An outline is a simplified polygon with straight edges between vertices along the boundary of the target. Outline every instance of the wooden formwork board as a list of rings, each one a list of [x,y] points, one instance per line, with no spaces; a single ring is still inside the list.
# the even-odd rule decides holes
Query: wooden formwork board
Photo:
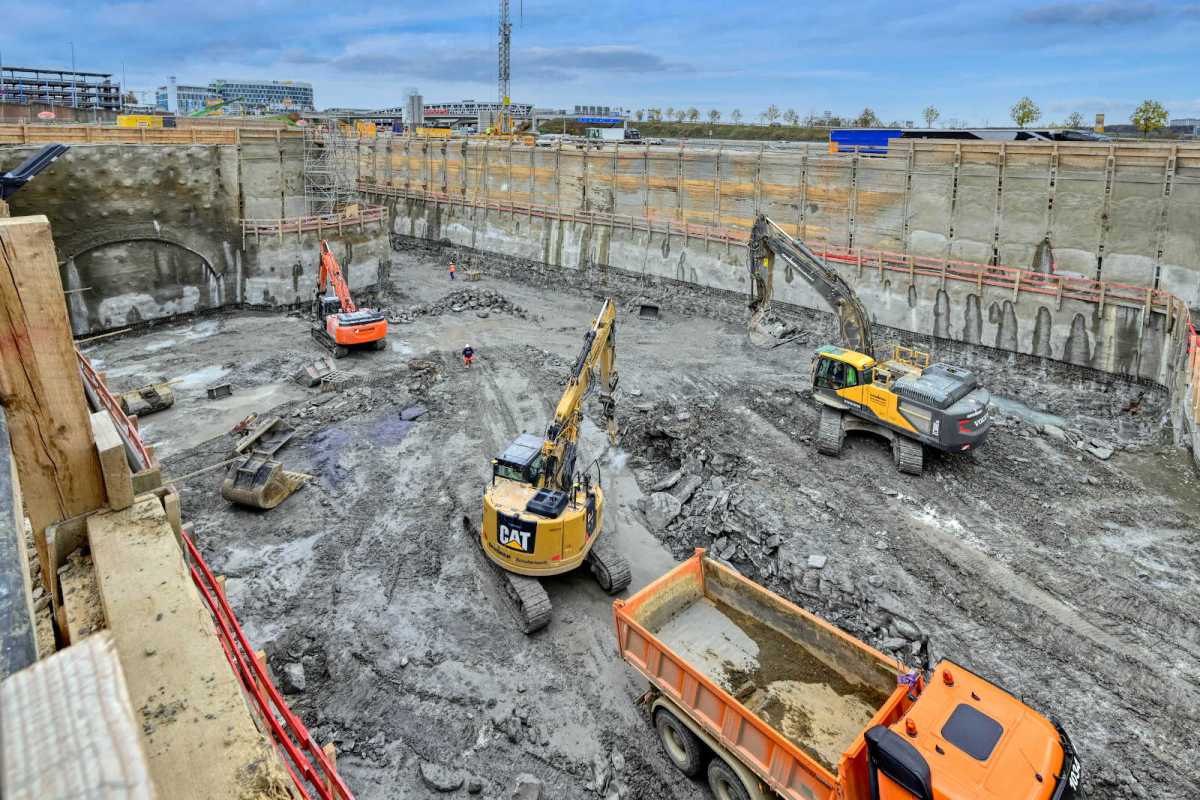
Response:
[[[142,732],[152,778],[160,796],[188,800],[213,797],[246,798],[285,798],[292,783],[280,764],[270,741],[257,728],[239,683],[224,654],[211,617],[197,591],[163,506],[155,496],[141,496],[126,510],[100,512],[88,518],[87,529],[105,614],[128,680],[130,694]]]

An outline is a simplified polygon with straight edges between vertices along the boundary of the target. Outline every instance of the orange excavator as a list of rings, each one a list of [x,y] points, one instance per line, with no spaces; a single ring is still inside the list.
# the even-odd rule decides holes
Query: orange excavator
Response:
[[[350,348],[369,346],[376,350],[386,349],[387,322],[382,312],[372,309],[359,309],[351,297],[348,286],[336,258],[331,251],[326,240],[321,240],[319,277],[313,303],[314,321],[311,334],[317,342],[331,351],[334,358],[341,358],[347,355]],[[331,287],[333,294],[326,294]]]

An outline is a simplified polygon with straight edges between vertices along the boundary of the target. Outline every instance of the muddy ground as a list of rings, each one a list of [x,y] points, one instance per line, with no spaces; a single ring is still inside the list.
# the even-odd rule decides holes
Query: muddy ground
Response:
[[[117,389],[177,377],[177,407],[142,421],[171,475],[226,459],[234,440],[228,430],[249,412],[284,414],[299,434],[280,454],[285,466],[316,478],[270,513],[233,508],[218,496],[219,472],[183,483],[184,514],[245,626],[318,741],[337,741],[339,769],[359,798],[427,798],[451,784],[506,798],[522,773],[544,782],[546,798],[700,798],[708,789],[673,770],[635,701],[645,688],[615,656],[610,599],[585,575],[550,580],[554,622],[532,638],[518,632],[461,525],[462,515],[478,516],[489,458],[522,429],[541,433],[604,287],[503,279],[499,268],[478,284],[449,284],[442,254],[396,252],[387,304],[397,318],[387,352],[354,354],[338,366],[375,384],[323,394],[288,381],[294,369],[321,354],[301,317],[259,312],[212,316],[93,344],[90,349]],[[1084,786],[1093,798],[1194,798],[1199,791],[1192,755],[1200,751],[1200,487],[1187,457],[1161,431],[1162,395],[1151,388],[1059,378],[1058,367],[993,364],[986,371],[1007,391],[987,447],[971,455],[930,458],[923,477],[900,476],[884,443],[852,434],[840,459],[818,456],[811,442],[817,415],[808,393],[807,366],[819,333],[772,351],[751,346],[733,311],[665,301],[662,320],[640,320],[625,294],[618,331],[620,449],[606,451],[595,428],[585,431],[591,456],[602,455],[608,503],[605,525],[634,563],[633,591],[702,545],[757,581],[915,666],[944,656],[966,665],[1063,721],[1082,753]],[[508,303],[486,312],[448,310],[440,298],[463,288],[497,291]],[[468,342],[480,353],[476,369],[463,370],[455,354]],[[203,387],[228,381],[234,396],[208,401]],[[410,423],[399,416],[416,405],[426,412]]]

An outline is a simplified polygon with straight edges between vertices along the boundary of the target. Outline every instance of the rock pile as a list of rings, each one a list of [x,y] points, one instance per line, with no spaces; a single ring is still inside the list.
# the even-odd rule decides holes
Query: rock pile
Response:
[[[474,313],[477,317],[486,318],[493,313],[508,313],[525,320],[531,316],[527,310],[511,302],[499,291],[492,289],[472,289],[455,290],[433,303],[420,303],[401,310],[389,311],[389,322],[401,324],[410,324],[422,315],[438,316],[448,313]]]

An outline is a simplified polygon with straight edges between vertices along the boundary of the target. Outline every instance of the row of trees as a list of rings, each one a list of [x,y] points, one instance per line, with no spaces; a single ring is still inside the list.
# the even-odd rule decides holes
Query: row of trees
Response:
[[[885,124],[870,107],[866,108],[856,117],[819,117],[812,113],[802,118],[793,108],[781,112],[778,106],[771,104],[757,116],[765,124],[777,124],[781,120],[785,125],[812,127],[820,125],[838,127],[842,126],[877,127]],[[1165,126],[1167,122],[1167,111],[1158,101],[1146,100],[1137,107],[1129,119],[1137,128],[1147,134]],[[701,118],[701,112],[694,107],[684,109],[651,107],[637,110],[634,115],[637,121],[668,121],[697,123]],[[1032,99],[1026,96],[1017,101],[1010,110],[1010,117],[1019,128],[1038,122],[1042,116],[1041,110]],[[1047,122],[1045,126],[1056,128],[1083,128],[1086,123],[1081,112],[1073,112],[1061,122]],[[922,114],[926,127],[933,128],[942,115],[937,108],[931,105],[922,110]],[[713,108],[706,115],[708,123],[717,124],[722,121],[722,112]],[[729,116],[733,124],[740,124],[745,117],[740,109],[734,109]],[[946,120],[946,128],[969,127],[965,121],[951,118]],[[900,128],[900,122],[893,121],[888,125]]]
[[[810,114],[802,118],[794,109],[781,110],[773,104],[757,116],[761,121],[768,124],[781,123],[792,126],[843,125],[856,125],[862,127],[880,126],[884,124],[871,108],[866,108],[858,117],[850,118],[836,117],[826,118]],[[684,109],[651,107],[635,111],[634,116],[637,121],[653,121],[698,122],[701,118],[701,112],[694,107]],[[716,124],[722,122],[722,112],[713,108],[704,115],[709,123]],[[730,114],[730,121],[734,124],[739,124],[746,118],[740,109],[734,109]],[[899,127],[898,122],[890,123]]]

